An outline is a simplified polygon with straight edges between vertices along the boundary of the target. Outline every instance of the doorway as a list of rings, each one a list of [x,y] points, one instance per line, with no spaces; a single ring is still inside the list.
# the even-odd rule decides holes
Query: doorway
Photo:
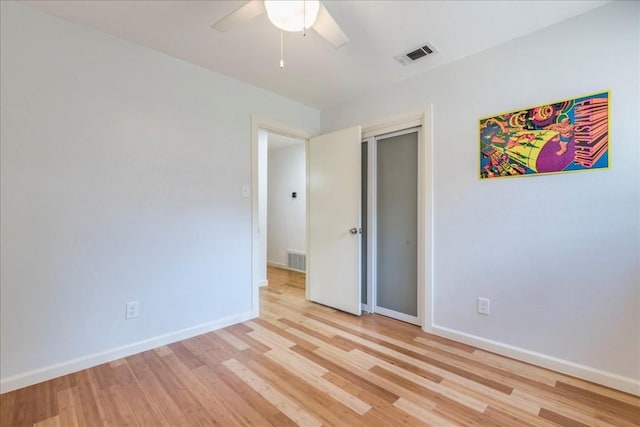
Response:
[[[305,139],[282,134],[263,129],[258,129],[258,223],[259,248],[257,271],[257,280],[260,286],[272,286],[280,288],[288,284],[304,291],[305,285],[306,255],[306,152]]]
[[[267,217],[267,248],[266,257],[268,266],[286,269],[304,273],[306,269],[306,153],[304,140],[274,133],[267,133],[267,187],[266,191]]]

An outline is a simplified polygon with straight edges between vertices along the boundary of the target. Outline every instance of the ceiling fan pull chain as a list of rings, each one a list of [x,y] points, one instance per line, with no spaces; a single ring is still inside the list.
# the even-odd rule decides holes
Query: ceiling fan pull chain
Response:
[[[306,0],[303,0],[303,37],[306,37]]]
[[[283,51],[283,30],[281,30],[280,45],[280,57],[281,55],[280,62],[280,68],[282,69],[284,68]]]

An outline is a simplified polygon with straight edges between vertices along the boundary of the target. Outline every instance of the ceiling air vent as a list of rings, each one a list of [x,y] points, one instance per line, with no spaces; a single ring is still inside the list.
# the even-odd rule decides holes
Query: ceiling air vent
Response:
[[[438,49],[434,47],[432,43],[429,42],[418,48],[401,55],[396,56],[394,57],[397,61],[403,65],[407,65],[427,56],[432,55],[438,52]]]

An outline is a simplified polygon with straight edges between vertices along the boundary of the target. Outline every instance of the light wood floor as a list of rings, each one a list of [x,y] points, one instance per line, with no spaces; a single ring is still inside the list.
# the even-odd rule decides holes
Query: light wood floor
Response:
[[[636,426],[640,425],[640,398],[512,360],[421,332],[420,328],[375,315],[364,315],[358,318],[304,301],[304,275],[270,268],[269,286],[261,291],[262,314],[260,318],[0,396],[0,426],[115,426],[252,425],[256,426],[321,425],[350,426],[439,426]]]

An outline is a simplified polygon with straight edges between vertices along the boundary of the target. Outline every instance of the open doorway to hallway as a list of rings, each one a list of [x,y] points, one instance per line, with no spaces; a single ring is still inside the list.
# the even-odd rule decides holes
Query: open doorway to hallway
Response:
[[[290,286],[296,289],[292,294],[304,300],[305,294],[306,247],[307,224],[306,201],[306,149],[305,140],[270,132],[265,130],[259,130],[259,145],[258,186],[260,253],[261,286],[282,290],[284,286]]]

